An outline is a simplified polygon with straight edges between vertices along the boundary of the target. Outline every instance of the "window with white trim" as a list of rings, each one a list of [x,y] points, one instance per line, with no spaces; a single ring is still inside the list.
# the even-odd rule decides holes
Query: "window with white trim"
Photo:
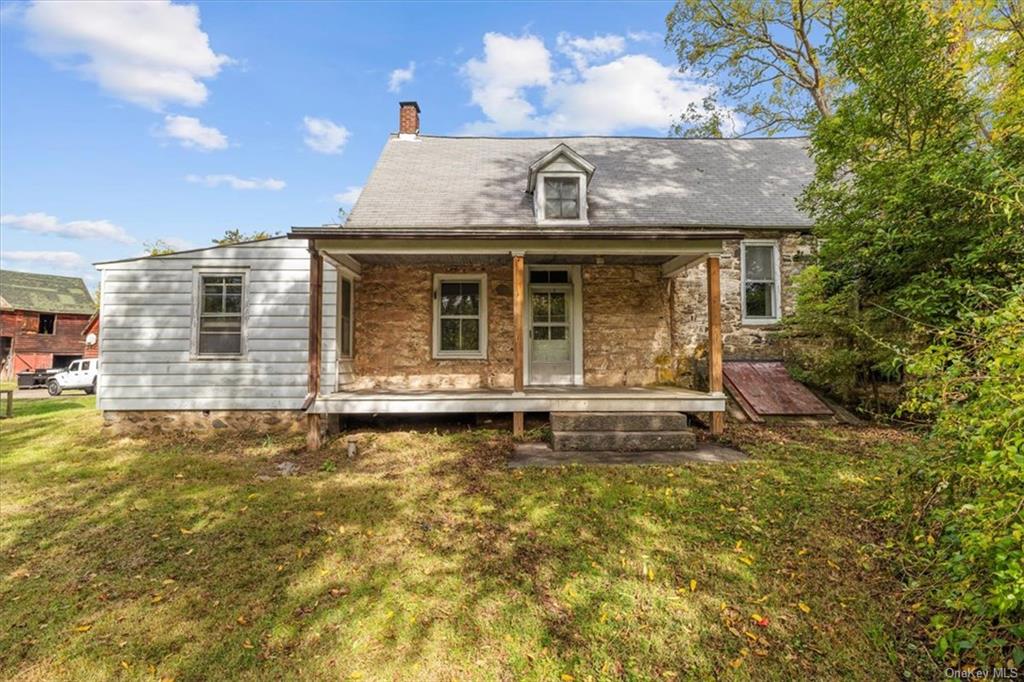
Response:
[[[244,327],[246,276],[245,272],[201,272],[196,272],[196,309],[193,348],[193,356],[201,358],[234,358],[244,355]]]
[[[741,244],[741,272],[742,318],[745,323],[773,323],[778,321],[780,316],[779,301],[780,297],[778,244],[774,241],[762,240],[744,240]]]
[[[438,358],[457,358],[480,359],[486,358],[487,338],[487,326],[486,275],[482,274],[467,275],[434,275],[434,356]]]
[[[565,220],[577,220],[580,216],[580,180],[576,177],[545,177],[543,181],[544,185],[544,214],[546,219]]]
[[[354,307],[353,286],[353,280],[347,277],[339,276],[339,290],[338,294],[339,308],[339,356],[348,360],[353,357],[353,311]]]

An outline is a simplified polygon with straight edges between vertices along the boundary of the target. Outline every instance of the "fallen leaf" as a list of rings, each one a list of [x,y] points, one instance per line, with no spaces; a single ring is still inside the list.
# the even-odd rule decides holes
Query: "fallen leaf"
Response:
[[[182,535],[189,535],[193,534],[194,531],[188,529],[182,528],[179,529]]]
[[[805,613],[810,613],[811,609],[808,605],[803,602],[798,602],[798,606],[801,611]]]
[[[92,626],[93,625],[81,625],[83,626],[78,626],[76,629],[77,632],[86,632],[90,630]]]
[[[247,623],[246,619],[245,619],[244,615],[241,615],[236,619],[239,625],[246,625]]]
[[[244,649],[252,649],[255,647],[254,646],[249,639],[245,639],[242,645]]]
[[[695,580],[691,580],[690,583],[690,592],[696,592],[697,590],[697,581]]]

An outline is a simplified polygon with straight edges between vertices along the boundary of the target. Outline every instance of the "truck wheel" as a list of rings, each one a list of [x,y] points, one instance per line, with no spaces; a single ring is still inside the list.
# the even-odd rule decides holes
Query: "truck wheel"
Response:
[[[95,378],[90,386],[83,389],[86,395],[93,395],[96,391],[96,380]]]
[[[47,383],[47,389],[50,396],[59,396],[63,390],[56,380],[52,380]]]

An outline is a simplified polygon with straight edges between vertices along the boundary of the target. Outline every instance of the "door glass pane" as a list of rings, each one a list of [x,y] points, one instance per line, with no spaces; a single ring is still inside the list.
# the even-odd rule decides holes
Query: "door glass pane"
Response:
[[[773,247],[769,245],[745,246],[745,258],[746,278],[754,280],[774,280],[774,270],[772,262],[773,251]]]
[[[548,332],[548,327],[544,326],[533,326],[533,340],[548,340],[549,337]]]
[[[550,321],[555,322],[564,322],[566,318],[566,298],[565,293],[555,292],[550,294]]]
[[[565,326],[551,326],[550,329],[550,340],[566,340],[566,331],[567,331]]]
[[[569,275],[568,271],[564,270],[554,270],[549,272],[549,281],[552,283],[569,283]]]
[[[533,293],[531,297],[532,302],[533,320],[536,322],[544,322],[548,321],[550,316],[549,295],[546,293]]]

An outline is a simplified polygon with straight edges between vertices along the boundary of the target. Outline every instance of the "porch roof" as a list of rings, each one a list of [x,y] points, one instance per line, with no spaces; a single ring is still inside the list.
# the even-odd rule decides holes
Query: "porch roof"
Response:
[[[475,228],[450,228],[416,229],[396,227],[355,228],[336,225],[326,225],[317,227],[294,226],[288,236],[293,239],[324,240],[392,240],[408,239],[427,240],[491,240],[498,239],[523,240],[608,240],[629,242],[659,240],[713,240],[740,239],[744,234],[734,229],[689,229],[667,228],[645,229],[585,228],[572,229],[535,227],[523,228],[491,227]]]

